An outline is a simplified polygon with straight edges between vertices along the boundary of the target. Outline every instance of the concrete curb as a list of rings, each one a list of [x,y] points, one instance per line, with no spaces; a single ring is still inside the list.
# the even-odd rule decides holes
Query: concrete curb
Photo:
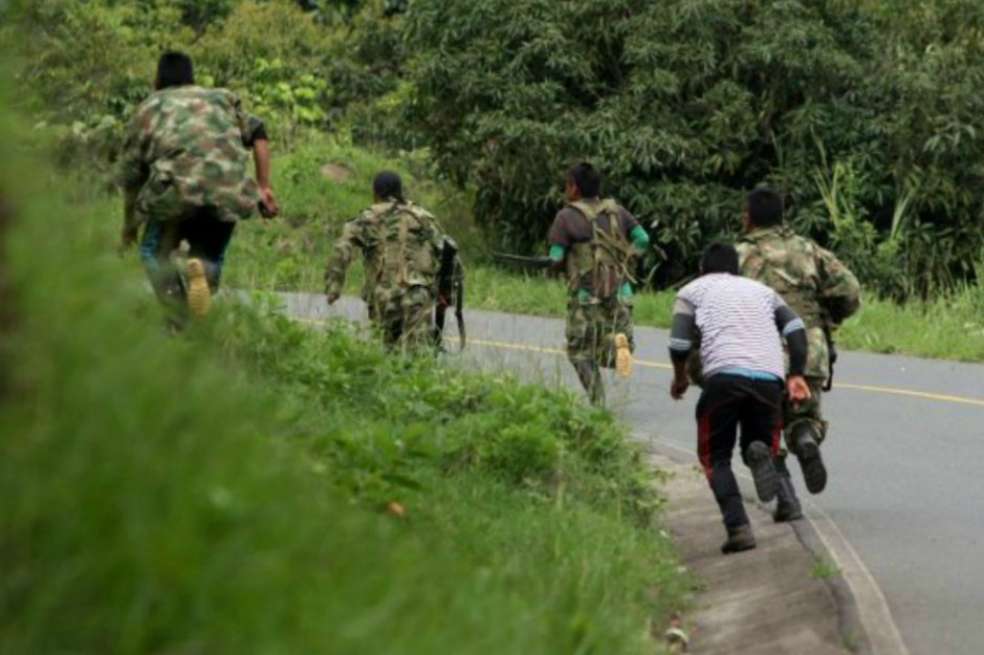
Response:
[[[817,523],[827,523],[831,520],[807,502],[805,519],[786,524],[792,531],[799,546],[813,561],[834,563],[837,572],[821,579],[828,591],[840,640],[839,651],[863,655],[907,655],[908,651],[901,639],[880,591],[867,571],[857,572],[855,566],[844,566],[845,557],[833,551],[839,547],[831,546],[832,541],[844,538],[839,535],[824,535],[825,530]],[[696,465],[695,455],[685,450],[636,431],[632,436],[651,453],[663,457],[679,466],[692,467]],[[769,507],[746,495],[746,507],[768,515]],[[798,655],[835,652],[829,644],[817,650],[802,649],[797,651]],[[744,489],[751,490],[750,480],[737,471]],[[857,588],[862,588],[865,601],[859,602]],[[714,513],[716,508],[707,490],[707,498]],[[697,639],[694,652],[703,652]],[[849,545],[845,543],[852,556],[856,557]],[[882,607],[864,607],[865,603]],[[856,565],[863,566],[858,558]],[[713,519],[720,522],[715,513]],[[756,638],[764,638],[761,632]],[[785,652],[775,650],[761,652]]]
[[[836,574],[824,580],[834,599],[838,612],[838,625],[842,640],[851,651],[859,655],[875,655],[862,619],[858,603],[842,570],[839,566]],[[823,543],[811,518],[807,514],[804,520],[789,523],[802,546],[818,561],[834,561],[832,554]]]
[[[883,593],[853,547],[833,520],[806,498],[802,498],[807,520],[792,523],[793,531],[784,525],[781,529],[789,540],[796,543],[796,550],[812,561],[822,560],[833,562],[837,571],[822,581],[830,600],[830,615],[840,639],[834,652],[845,652],[841,646],[845,643],[852,645],[852,651],[866,655],[908,655],[908,651],[893,620]],[[309,294],[272,294],[280,297],[288,314],[311,322],[342,317],[358,321],[364,317],[364,308],[359,300],[345,299],[329,310],[321,296]],[[694,452],[666,442],[659,442],[640,432],[637,436],[641,442],[658,449],[668,459],[691,468],[695,461]],[[786,653],[804,655],[811,653],[832,652],[830,648],[812,651],[808,648],[797,647],[756,651],[771,654]],[[701,510],[700,514],[709,516],[718,522],[713,529],[722,532],[715,504],[706,488],[706,481],[701,493],[711,503],[710,512]],[[520,350],[541,352],[552,356],[563,352],[532,345]],[[759,521],[764,525],[765,507],[749,500],[748,507],[757,506],[760,511]],[[489,347],[501,348],[510,345],[488,342]],[[750,485],[742,483],[746,489],[751,489]],[[773,537],[778,533],[770,528]]]

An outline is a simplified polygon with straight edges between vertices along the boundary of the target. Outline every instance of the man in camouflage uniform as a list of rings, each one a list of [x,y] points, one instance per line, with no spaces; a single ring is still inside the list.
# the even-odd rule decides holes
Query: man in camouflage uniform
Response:
[[[743,218],[743,234],[737,245],[743,275],[766,284],[778,292],[807,325],[808,355],[805,376],[810,388],[811,400],[794,406],[787,402],[784,408],[784,431],[786,446],[799,460],[807,488],[812,494],[820,493],[826,485],[827,475],[819,448],[827,433],[827,422],[822,418],[821,395],[831,374],[830,359],[833,331],[860,308],[860,288],[857,278],[834,255],[811,240],[797,235],[783,224],[783,200],[777,193],[768,189],[759,189],[749,194]],[[801,510],[785,461],[786,452],[782,452],[777,461],[780,483],[775,519],[782,522],[802,517]]]
[[[325,277],[327,302],[333,304],[343,291],[346,272],[358,250],[363,256],[365,279],[361,295],[368,308],[370,320],[381,333],[386,347],[413,354],[434,347],[432,317],[437,294],[436,285],[441,253],[446,239],[432,214],[403,198],[402,179],[395,172],[383,171],[376,176],[373,183],[374,204],[355,219],[347,223],[328,263]]]
[[[279,211],[270,184],[270,159],[267,135],[262,121],[243,112],[238,97],[226,89],[206,89],[195,85],[192,62],[186,54],[170,52],[160,57],[155,85],[156,91],[138,107],[130,123],[120,164],[119,180],[125,196],[125,214],[121,245],[126,249],[137,241],[140,228],[144,228],[139,251],[157,295],[167,305],[177,308],[182,315],[185,304],[194,316],[207,312],[211,296],[217,290],[224,257],[237,221],[251,217],[258,208],[265,217],[272,217]],[[174,256],[183,240],[188,246],[187,270],[179,271]],[[249,177],[246,169],[251,149],[255,160],[256,182]]]
[[[600,199],[601,175],[590,163],[580,163],[568,170],[565,181],[565,194],[568,204],[556,216],[548,234],[549,254],[555,268],[565,270],[568,279],[569,295],[566,328],[567,355],[592,403],[603,406],[606,398],[600,368],[613,366],[618,356],[616,343],[623,342],[625,350],[634,351],[632,316],[632,262],[634,257],[644,252],[650,243],[648,235],[631,213],[611,199]]]

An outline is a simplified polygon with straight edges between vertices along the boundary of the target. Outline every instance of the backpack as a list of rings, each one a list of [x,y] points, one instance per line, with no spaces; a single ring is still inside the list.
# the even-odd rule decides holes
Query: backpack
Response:
[[[626,282],[637,282],[631,272],[631,262],[635,254],[634,248],[622,228],[620,213],[617,203],[611,199],[606,199],[597,204],[578,201],[569,205],[584,216],[592,226],[592,237],[590,241],[574,244],[568,262],[569,280],[572,290],[586,290],[596,299],[606,301],[617,297],[620,290]],[[602,216],[607,217],[607,227],[599,220]]]
[[[410,203],[394,202],[379,213],[379,239],[377,250],[376,286],[387,288],[398,288],[405,289],[415,286],[434,287],[439,264],[436,244],[438,235],[433,216],[428,212]]]

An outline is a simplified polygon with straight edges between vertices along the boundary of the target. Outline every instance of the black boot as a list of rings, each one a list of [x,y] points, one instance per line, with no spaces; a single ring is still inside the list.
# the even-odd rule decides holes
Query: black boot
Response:
[[[798,520],[803,518],[800,502],[797,498],[791,476],[785,463],[785,455],[781,455],[774,460],[775,467],[778,475],[777,504],[773,515],[774,521],[778,523]]]
[[[756,548],[756,542],[753,534],[750,525],[746,524],[733,529],[728,529],[728,538],[721,547],[722,554],[728,554],[740,552]]]
[[[818,494],[824,490],[827,480],[827,472],[819,450],[819,439],[815,429],[810,423],[803,422],[793,427],[792,431],[793,443],[793,450],[799,461],[807,489],[811,494]]]
[[[744,454],[744,461],[751,471],[759,499],[763,502],[770,502],[777,494],[778,478],[768,446],[764,442],[756,441],[748,446]]]

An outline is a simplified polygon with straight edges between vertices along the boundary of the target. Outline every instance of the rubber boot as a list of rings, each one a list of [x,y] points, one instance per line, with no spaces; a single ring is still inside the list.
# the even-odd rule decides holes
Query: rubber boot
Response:
[[[187,303],[191,315],[197,318],[201,318],[208,314],[211,304],[211,291],[206,274],[205,264],[199,259],[193,258],[188,260],[187,267]]]
[[[740,552],[756,548],[756,542],[750,526],[747,524],[733,529],[728,529],[728,537],[721,547],[722,554],[728,554]]]
[[[778,475],[777,504],[773,516],[775,523],[794,521],[803,518],[801,505],[797,497],[790,473],[785,463],[786,455],[781,455],[775,458],[774,463]]]
[[[812,494],[818,494],[824,490],[827,482],[827,472],[821,456],[818,443],[819,439],[814,426],[807,422],[801,422],[793,427],[792,431],[793,451],[799,461],[807,489]]]
[[[744,461],[751,471],[759,500],[767,503],[776,497],[778,484],[778,477],[769,448],[764,442],[755,441],[746,448],[744,455]]]

